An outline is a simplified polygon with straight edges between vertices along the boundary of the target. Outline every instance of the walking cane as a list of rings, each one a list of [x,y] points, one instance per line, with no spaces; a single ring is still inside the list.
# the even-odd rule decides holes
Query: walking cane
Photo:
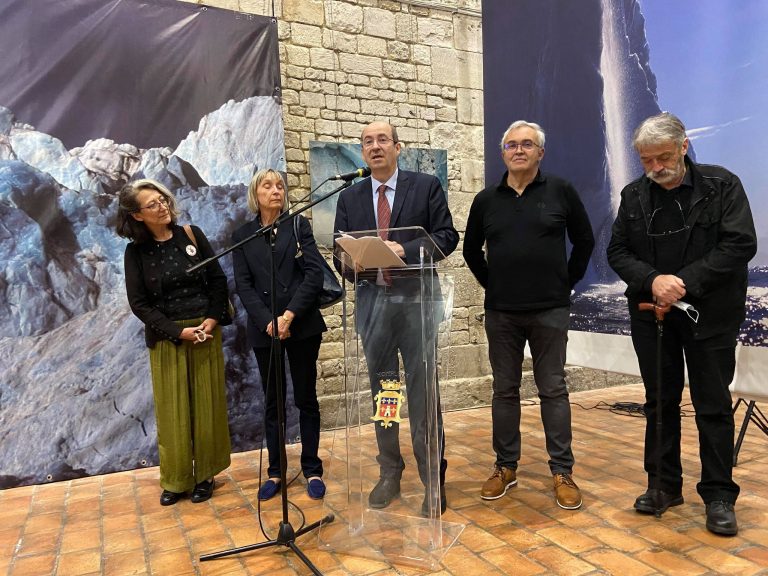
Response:
[[[657,476],[657,487],[655,495],[655,517],[660,518],[662,514],[661,486],[662,468],[662,457],[661,459],[663,437],[662,420],[662,345],[664,325],[664,315],[671,310],[671,305],[661,306],[651,303],[640,303],[638,306],[641,311],[653,311],[655,316],[657,329],[656,356],[656,377],[657,381],[656,396],[656,439],[657,447],[655,456]]]

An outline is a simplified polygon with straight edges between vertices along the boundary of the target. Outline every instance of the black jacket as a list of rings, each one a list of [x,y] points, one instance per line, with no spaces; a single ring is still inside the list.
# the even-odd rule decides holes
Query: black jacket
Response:
[[[278,228],[275,245],[276,289],[276,313],[279,317],[286,310],[290,310],[296,315],[290,326],[291,338],[298,340],[324,332],[326,327],[317,302],[318,295],[323,285],[322,257],[318,250],[309,221],[302,216],[298,216],[300,223],[301,246],[302,254],[297,258],[298,250],[291,219],[284,222]],[[266,332],[266,327],[272,319],[270,289],[270,249],[264,237],[254,239],[233,251],[234,276],[239,297],[248,314],[247,336],[249,347],[263,348],[271,345],[271,338]],[[255,219],[235,231],[232,236],[233,244],[241,241],[261,229],[259,219]]]
[[[690,209],[686,219],[685,246],[681,268],[675,274],[685,283],[686,295],[683,300],[693,305],[700,313],[699,320],[694,329],[695,338],[701,339],[724,333],[737,331],[745,316],[748,263],[757,251],[757,239],[748,199],[739,178],[722,167],[695,163],[686,157],[687,169],[691,171],[693,183]],[[618,213],[612,229],[612,237],[607,249],[608,263],[627,284],[626,294],[628,298],[630,315],[634,318],[653,321],[652,312],[639,312],[637,303],[653,301],[649,287],[658,273],[654,267],[654,244],[647,232],[648,222],[652,213],[650,181],[645,175],[623,188]]]
[[[163,295],[159,262],[159,257],[154,249],[155,243],[150,241],[138,244],[131,242],[126,247],[124,257],[124,265],[127,297],[132,311],[145,325],[145,339],[147,347],[152,348],[159,340],[169,340],[178,345],[182,327],[176,322],[167,317],[163,307]],[[231,323],[228,311],[228,298],[227,279],[217,261],[206,267],[200,274],[209,298],[209,305],[204,317],[216,319],[222,326]],[[197,226],[190,226],[197,241],[196,255],[192,256],[187,251],[187,246],[193,246],[191,241],[181,226],[173,225],[172,229],[173,235],[172,240],[186,256],[191,266],[213,255],[213,251],[203,232]]]

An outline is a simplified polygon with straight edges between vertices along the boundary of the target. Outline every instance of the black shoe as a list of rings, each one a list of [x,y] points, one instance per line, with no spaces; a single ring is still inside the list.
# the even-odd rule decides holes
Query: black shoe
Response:
[[[210,480],[206,480],[195,485],[190,501],[194,503],[201,503],[211,498],[214,489],[215,479],[211,478]]]
[[[368,496],[369,504],[371,508],[378,509],[386,508],[391,502],[395,498],[400,494],[400,478],[381,478]]]
[[[440,516],[446,512],[447,506],[446,494],[444,485],[440,485]],[[429,493],[425,490],[425,496],[422,504],[421,511],[421,515],[424,517],[429,517]]]
[[[669,507],[680,505],[684,503],[683,494],[670,494],[666,492],[655,489],[648,489],[645,493],[638,497],[634,503],[634,507],[637,512],[649,514],[653,514],[657,513],[661,514],[666,511]],[[659,502],[657,502],[657,493],[660,493],[660,497]]]
[[[737,522],[733,503],[722,501],[714,501],[706,504],[706,528],[711,532],[720,535],[732,536],[737,534],[738,530]]]
[[[161,506],[167,506],[172,505],[178,502],[183,495],[183,493],[177,493],[169,491],[164,489],[161,494],[160,501]]]

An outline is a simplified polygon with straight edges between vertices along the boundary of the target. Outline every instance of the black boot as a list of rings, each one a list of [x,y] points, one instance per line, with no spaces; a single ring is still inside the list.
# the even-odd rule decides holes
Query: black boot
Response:
[[[168,506],[177,503],[179,499],[183,496],[183,493],[178,493],[172,492],[168,490],[164,490],[161,494],[160,501],[161,506]]]
[[[192,495],[190,499],[193,503],[201,503],[211,498],[214,489],[215,479],[211,478],[210,480],[206,480],[197,484],[194,488]]]
[[[706,528],[711,532],[720,535],[732,536],[737,534],[738,527],[733,503],[722,501],[714,501],[706,504]]]

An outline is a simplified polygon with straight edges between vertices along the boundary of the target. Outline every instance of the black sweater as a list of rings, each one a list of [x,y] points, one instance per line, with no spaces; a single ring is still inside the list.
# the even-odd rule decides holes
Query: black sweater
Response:
[[[539,310],[570,305],[570,290],[584,276],[594,245],[592,229],[585,209],[576,191],[570,183],[557,177],[539,173],[520,196],[507,185],[506,171],[499,184],[486,188],[475,197],[469,213],[463,247],[463,255],[471,271],[486,291],[484,308],[507,311]],[[566,233],[573,246],[569,259],[565,241]]]
[[[165,292],[168,288],[168,282],[164,282],[164,264],[156,242],[151,241],[138,244],[131,242],[125,248],[124,263],[127,297],[132,311],[145,325],[145,337],[147,346],[153,348],[156,342],[162,340],[169,340],[176,344],[180,344],[181,325],[171,318],[177,318],[180,304],[168,301]],[[228,312],[228,298],[227,279],[218,262],[214,262],[198,273],[201,289],[207,296],[208,304],[201,316],[216,319],[220,325],[231,323]],[[199,246],[193,250],[192,243],[181,226],[172,225],[173,238],[168,241],[169,249],[175,249],[184,254],[189,267],[214,254],[209,242],[201,230],[196,225],[191,227]],[[198,294],[193,295],[196,299]]]

